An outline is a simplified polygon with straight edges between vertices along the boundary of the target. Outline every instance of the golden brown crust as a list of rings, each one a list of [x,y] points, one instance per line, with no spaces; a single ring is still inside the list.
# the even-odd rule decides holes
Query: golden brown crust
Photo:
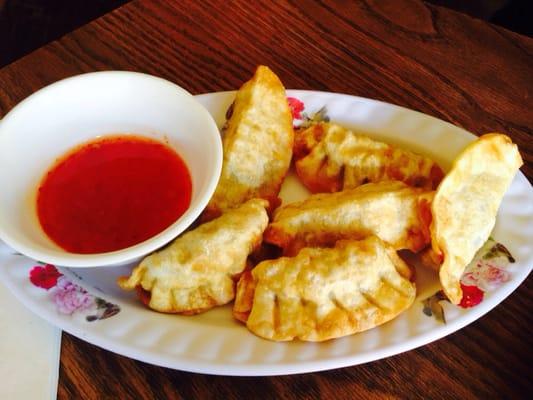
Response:
[[[423,188],[428,190],[435,189],[443,176],[443,171],[435,162],[428,158],[372,139],[332,123],[320,122],[306,129],[296,131],[295,136],[294,156],[296,171],[301,181],[312,193],[327,192],[333,192],[356,187],[369,182],[377,182],[393,180],[401,181],[410,186]]]
[[[130,277],[119,278],[118,285],[125,290],[137,289],[142,301],[156,311],[189,315],[203,312],[215,306],[225,304],[233,300],[235,292],[235,278],[246,268],[248,255],[260,245],[263,232],[268,222],[268,217],[265,209],[267,202],[261,199],[252,199],[237,208],[229,210],[220,217],[180,236],[171,244],[162,250],[154,253],[144,259],[132,272]]]
[[[234,318],[241,322],[245,323],[248,319],[253,303],[253,296],[255,289],[255,282],[253,278],[251,270],[246,270],[241,276],[237,284],[236,295],[236,300],[233,307],[233,312]]]
[[[486,242],[495,224],[497,212],[502,199],[522,163],[517,147],[508,136],[500,134],[486,134],[467,146],[455,160],[451,169],[437,189],[432,205],[433,222],[431,226],[432,244],[433,251],[443,260],[439,275],[444,291],[452,303],[457,304],[461,301],[462,291],[460,284],[461,276],[479,248]]]
[[[270,340],[283,341],[298,339],[308,341],[323,341],[370,329],[392,319],[409,307],[414,300],[416,292],[414,284],[410,281],[411,272],[408,266],[399,258],[394,250],[376,237],[370,237],[362,241],[339,241],[333,249],[305,248],[295,257],[286,257],[262,262],[247,275],[241,278],[234,308],[234,314],[240,321],[246,321],[247,328],[257,335]]]
[[[382,182],[368,184],[349,190],[333,193],[314,194],[304,201],[288,204],[277,209],[272,222],[265,231],[264,240],[283,248],[285,255],[295,255],[302,248],[308,246],[317,246],[324,247],[333,246],[338,239],[362,239],[371,235],[376,235],[397,249],[407,249],[417,252],[430,243],[429,227],[431,220],[429,205],[433,196],[433,192],[410,187],[400,182]]]
[[[278,196],[281,185],[290,166],[294,137],[291,114],[286,97],[284,88],[280,80],[268,67],[259,66],[251,80],[245,83],[237,93],[230,117],[226,124],[223,139],[223,164],[220,179],[214,194],[201,217],[204,222],[219,215],[225,210],[235,207],[252,198],[263,198],[269,202],[269,212],[273,211],[280,203]]]

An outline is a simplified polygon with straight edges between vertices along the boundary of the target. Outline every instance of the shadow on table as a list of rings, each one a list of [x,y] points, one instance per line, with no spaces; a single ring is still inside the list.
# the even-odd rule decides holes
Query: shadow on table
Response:
[[[0,68],[18,59],[34,50],[95,19],[127,3],[132,0],[0,0]],[[458,11],[505,27],[516,32],[533,36],[533,15],[531,11],[533,0],[426,0],[430,3],[454,9]]]
[[[129,2],[131,0],[0,0],[0,68],[16,60],[51,41],[55,40],[67,33]]]

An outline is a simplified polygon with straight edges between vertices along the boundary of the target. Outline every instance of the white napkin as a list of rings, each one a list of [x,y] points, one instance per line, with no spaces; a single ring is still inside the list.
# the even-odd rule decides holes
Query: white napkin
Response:
[[[33,399],[56,399],[58,378],[61,335],[61,330],[54,327],[25,308],[9,291],[0,281],[0,375],[2,383],[0,385],[0,399]]]

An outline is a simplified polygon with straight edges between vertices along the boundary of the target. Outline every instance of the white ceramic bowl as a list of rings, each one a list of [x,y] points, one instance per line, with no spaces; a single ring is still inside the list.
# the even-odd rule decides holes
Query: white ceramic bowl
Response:
[[[148,75],[131,72],[110,71],[85,74],[59,81],[33,94],[11,110],[0,123],[0,239],[16,250],[34,259],[62,266],[85,267],[112,265],[134,261],[169,242],[189,226],[199,215],[213,193],[220,175],[222,160],[222,146],[219,131],[211,115],[187,91],[168,81]],[[35,202],[36,190],[44,174],[57,158],[76,145],[101,136],[121,133],[133,133],[164,141],[171,146],[182,156],[190,171],[193,185],[191,203],[187,211],[172,225],[152,238],[128,248],[108,253],[83,255],[66,252],[49,239],[40,226],[36,212]]]

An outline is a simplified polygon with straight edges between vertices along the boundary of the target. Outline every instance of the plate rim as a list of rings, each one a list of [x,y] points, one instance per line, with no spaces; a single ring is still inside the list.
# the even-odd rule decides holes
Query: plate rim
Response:
[[[446,324],[408,338],[403,341],[387,345],[383,348],[368,350],[361,353],[353,352],[349,355],[333,356],[319,360],[304,360],[288,362],[248,362],[241,364],[199,359],[191,360],[180,355],[167,354],[163,357],[151,351],[149,347],[145,349],[122,343],[96,331],[83,329],[74,319],[65,320],[59,313],[40,309],[34,309],[36,300],[26,296],[22,288],[10,279],[5,279],[4,284],[22,304],[39,317],[80,339],[117,354],[154,365],[180,370],[211,375],[234,376],[268,376],[297,374],[330,370],[363,364],[403,353],[433,342],[460,330],[466,326],[474,322],[493,309],[516,290],[528,278],[533,266],[529,266],[513,273],[516,279],[492,292],[482,303]],[[433,119],[440,124],[446,124],[463,133],[466,139],[475,139],[477,136],[457,126],[433,116],[415,110],[378,100],[341,93],[307,90],[287,89],[287,95],[295,97],[299,94],[312,95],[341,96],[348,99],[377,104],[381,106],[392,107]],[[0,261],[3,265],[0,270],[0,277],[7,275],[4,265],[8,262],[17,262],[16,255],[0,255]],[[228,96],[237,92],[233,90],[199,94],[194,97],[218,96]],[[531,191],[532,186],[522,172],[518,171],[513,182],[526,183]],[[83,287],[88,286],[70,272],[67,276]],[[97,292],[92,286],[91,293]],[[25,255],[23,259],[32,260]]]

